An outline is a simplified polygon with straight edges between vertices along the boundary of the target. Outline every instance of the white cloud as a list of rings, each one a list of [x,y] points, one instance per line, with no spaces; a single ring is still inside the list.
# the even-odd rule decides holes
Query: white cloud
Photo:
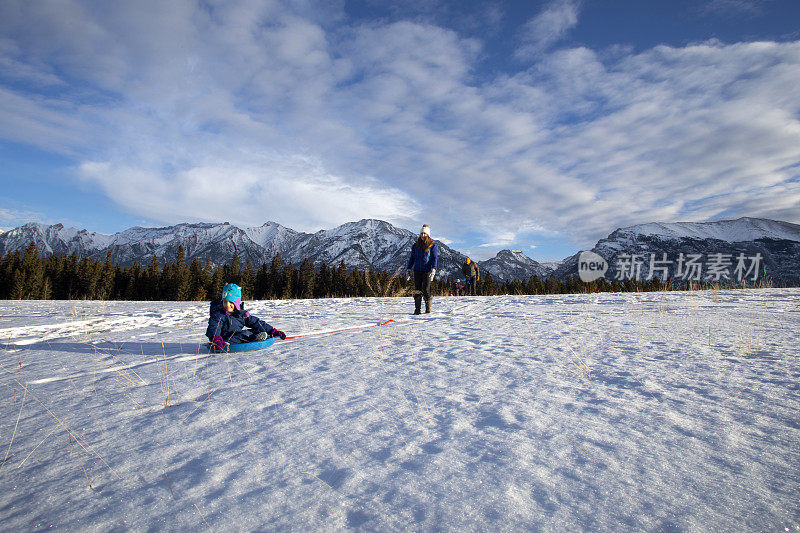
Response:
[[[756,16],[763,14],[764,4],[764,0],[707,0],[706,2],[699,4],[699,9],[700,13],[729,16],[731,17]]]
[[[362,218],[380,218],[390,220],[417,215],[417,203],[401,191],[378,186],[374,180],[362,179],[355,183],[330,174],[312,161],[297,158],[293,160],[264,158],[257,164],[242,161],[235,167],[229,162],[219,165],[210,164],[177,171],[166,180],[163,172],[144,170],[141,166],[126,167],[107,162],[84,162],[78,172],[83,179],[100,185],[109,197],[133,212],[157,220],[176,223],[188,220],[229,221],[243,227],[260,225],[270,219],[295,229],[308,232]]]
[[[520,45],[515,53],[518,59],[528,60],[538,56],[564,37],[567,32],[578,24],[579,3],[574,0],[555,0],[538,15],[527,22],[523,27]]]
[[[14,225],[11,227],[5,229],[7,230],[30,221],[45,220],[46,218],[43,214],[25,209],[0,208],[0,222],[3,226]]]
[[[0,137],[16,142],[30,144],[54,152],[65,154],[74,154],[76,150],[102,137],[101,127],[92,121],[92,110],[86,109],[86,114],[75,113],[76,109],[83,107],[58,99],[25,94],[0,87]]]
[[[30,65],[20,59],[21,52],[18,47],[13,41],[4,38],[0,38],[0,75],[8,79],[20,82],[24,82],[41,86],[63,86],[64,82],[46,65],[40,64],[34,65]]]
[[[0,88],[0,136],[75,157],[79,175],[132,213],[159,221],[216,220],[255,226],[271,219],[300,230],[315,230],[366,217],[382,218],[414,229],[422,218],[455,243],[476,232],[490,245],[519,248],[535,235],[555,235],[587,246],[619,226],[651,221],[700,220],[722,216],[770,216],[800,223],[800,202],[796,187],[800,154],[800,43],[707,43],[683,48],[661,47],[607,57],[587,48],[552,48],[577,21],[577,3],[555,2],[527,25],[526,47],[538,57],[533,69],[487,79],[475,77],[482,43],[437,25],[408,22],[347,25],[336,11],[324,17],[276,3],[241,3],[230,9],[201,9],[190,1],[170,3],[151,26],[154,7],[86,10],[79,1],[57,3],[21,4],[0,29],[10,43],[0,47],[0,66],[26,64],[25,79],[54,76],[70,81],[66,88]],[[219,212],[221,199],[236,206],[235,216]],[[56,6],[61,6],[74,30],[68,31]]]
[[[797,169],[786,168],[800,161],[800,123],[797,118],[800,110],[800,42],[786,45],[754,43],[728,46],[713,44],[680,49],[660,48],[630,58],[615,66],[616,71],[598,77],[597,86],[608,95],[608,102],[601,102],[609,111],[569,129],[569,136],[558,140],[558,152],[554,155],[573,176],[583,176],[588,186],[599,184],[605,189],[596,199],[608,201],[611,209],[624,207],[629,219],[674,220],[701,211],[703,219],[727,212],[757,216],[767,213],[749,211],[730,195],[736,192],[758,194],[797,176]],[[581,209],[595,214],[603,222],[621,218],[619,213],[604,213],[586,202]],[[617,98],[616,82],[629,88],[629,98]]]

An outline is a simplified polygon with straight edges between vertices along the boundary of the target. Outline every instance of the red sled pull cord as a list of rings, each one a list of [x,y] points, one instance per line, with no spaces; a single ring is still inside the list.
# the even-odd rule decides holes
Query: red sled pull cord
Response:
[[[368,324],[333,330],[330,330],[290,336],[287,336],[285,340],[293,340],[310,337],[328,335],[348,331],[373,327],[377,327],[397,323],[395,320],[390,319],[386,321],[376,324]]]

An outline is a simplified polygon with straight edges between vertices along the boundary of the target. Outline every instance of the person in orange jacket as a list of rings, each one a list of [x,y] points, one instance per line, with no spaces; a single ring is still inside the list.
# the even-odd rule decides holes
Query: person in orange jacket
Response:
[[[480,278],[480,271],[478,265],[468,257],[467,257],[462,267],[462,273],[464,274],[466,281],[466,288],[465,290],[466,294],[474,296],[476,295],[476,285]]]

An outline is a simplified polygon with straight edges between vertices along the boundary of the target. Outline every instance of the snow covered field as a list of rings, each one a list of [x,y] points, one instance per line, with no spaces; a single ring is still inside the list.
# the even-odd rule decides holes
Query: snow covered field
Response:
[[[355,299],[253,302],[250,311],[291,335],[397,320],[397,324],[283,341],[266,351],[208,356],[201,346],[207,318],[207,303],[141,302],[0,302],[0,523],[6,531],[61,530],[289,530],[474,531],[517,530],[572,531],[800,531],[800,292],[797,288],[715,292],[437,298],[431,316],[411,317],[412,299]]]

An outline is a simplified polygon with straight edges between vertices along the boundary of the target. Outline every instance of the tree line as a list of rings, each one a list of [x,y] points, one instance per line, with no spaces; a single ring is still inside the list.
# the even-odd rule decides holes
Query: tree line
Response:
[[[223,285],[229,282],[241,285],[244,300],[315,298],[400,295],[408,291],[408,284],[402,276],[383,271],[348,269],[342,260],[336,268],[323,264],[316,267],[308,258],[297,267],[290,262],[286,264],[278,253],[271,261],[256,268],[251,262],[241,263],[236,252],[228,264],[217,266],[194,259],[188,263],[182,246],[178,248],[174,261],[162,265],[155,255],[146,266],[137,262],[125,267],[114,264],[110,250],[103,261],[88,257],[80,257],[75,253],[42,257],[32,242],[24,252],[16,251],[5,255],[0,261],[0,299],[63,299],[201,301],[217,298],[221,295]],[[434,282],[434,294],[444,294],[446,283]]]
[[[406,280],[403,272],[348,269],[343,262],[334,267],[323,264],[316,266],[306,258],[299,267],[283,261],[279,254],[257,268],[248,261],[243,266],[235,252],[230,263],[218,267],[195,259],[187,264],[183,247],[179,247],[174,261],[162,265],[155,255],[146,266],[136,262],[130,266],[122,267],[113,263],[110,250],[103,261],[88,257],[78,257],[76,253],[42,257],[32,242],[24,252],[16,251],[5,255],[0,261],[0,299],[53,299],[202,301],[218,298],[225,283],[229,282],[241,285],[244,300],[325,298],[338,297],[400,296],[410,295],[414,284]],[[476,287],[478,294],[485,295],[652,291],[673,288],[656,277],[649,281],[608,281],[603,278],[586,284],[573,276],[562,282],[552,276],[545,279],[533,276],[527,280],[495,281],[489,272],[484,274]],[[433,295],[450,295],[453,279],[434,279],[431,289]]]

